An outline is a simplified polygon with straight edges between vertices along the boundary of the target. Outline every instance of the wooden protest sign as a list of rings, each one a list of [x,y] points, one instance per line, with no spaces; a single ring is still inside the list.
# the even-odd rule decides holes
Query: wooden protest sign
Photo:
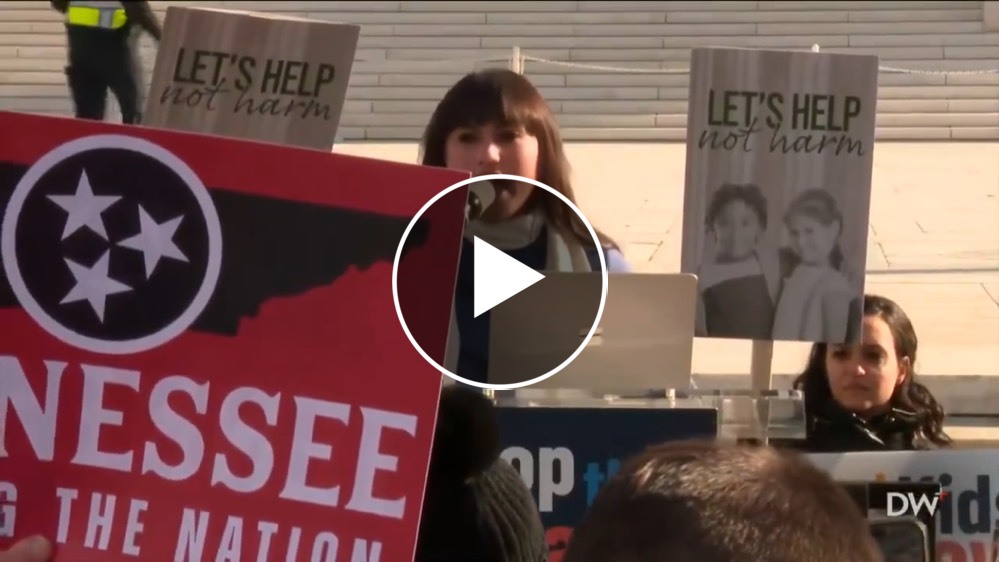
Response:
[[[755,375],[769,378],[772,341],[842,342],[855,340],[859,335],[865,272],[876,111],[878,57],[804,52],[701,48],[692,51],[687,137],[687,150],[681,270],[698,275],[698,337],[750,339],[759,342],[753,361]]]
[[[464,192],[454,191],[413,222],[421,207],[443,187],[467,178],[465,173],[218,137],[81,120],[0,112],[0,129],[22,132],[0,137],[0,465],[0,549],[37,532],[52,538],[59,548],[54,561],[199,560],[412,560],[434,430],[441,376],[410,343],[397,315],[393,297],[393,263],[398,260],[399,305],[424,336],[423,349],[438,362],[443,360],[463,225]],[[401,251],[402,234],[414,223]]]
[[[356,25],[268,14],[204,8],[169,6],[167,11],[143,121],[143,125],[257,140],[329,151],[333,145],[341,114],[360,30]]]
[[[745,49],[694,49],[692,56],[684,212],[682,270],[698,273],[702,311],[698,336],[738,339],[843,342],[853,338],[859,328],[860,318],[847,316],[851,303],[863,295],[872,170],[878,67],[878,57],[818,53],[760,51]]]

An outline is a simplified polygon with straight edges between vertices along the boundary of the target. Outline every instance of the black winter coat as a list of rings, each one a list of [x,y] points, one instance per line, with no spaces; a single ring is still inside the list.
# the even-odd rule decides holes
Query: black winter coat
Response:
[[[900,451],[917,450],[925,448],[921,443],[918,417],[916,413],[896,407],[884,414],[866,420],[834,404],[824,408],[812,415],[807,416],[806,427],[807,434],[805,448],[808,452],[827,453],[877,451]]]

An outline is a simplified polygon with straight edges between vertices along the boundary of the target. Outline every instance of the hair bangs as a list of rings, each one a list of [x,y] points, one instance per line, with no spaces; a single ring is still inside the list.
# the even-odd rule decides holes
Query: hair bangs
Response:
[[[547,105],[534,89],[520,76],[497,68],[467,75],[455,85],[441,103],[438,112],[440,127],[446,133],[460,128],[481,126],[489,124],[513,127],[522,127],[529,133],[536,136],[542,133],[544,117],[547,113]]]

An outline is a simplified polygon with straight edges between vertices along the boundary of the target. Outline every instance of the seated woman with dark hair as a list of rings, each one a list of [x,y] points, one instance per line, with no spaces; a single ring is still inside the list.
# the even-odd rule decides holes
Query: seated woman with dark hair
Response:
[[[867,294],[864,299],[862,333],[859,344],[814,344],[805,371],[797,377],[793,388],[803,390],[807,422],[807,449],[812,452],[839,452],[929,449],[948,446],[952,441],[943,430],[945,411],[926,387],[916,380],[915,365],[918,340],[911,321],[898,304],[884,297]]]

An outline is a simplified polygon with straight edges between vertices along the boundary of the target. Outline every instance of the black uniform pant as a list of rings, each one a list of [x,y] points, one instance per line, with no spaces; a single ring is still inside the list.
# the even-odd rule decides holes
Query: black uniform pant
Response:
[[[118,30],[110,30],[67,25],[69,62],[65,70],[69,89],[74,103],[76,116],[84,119],[103,120],[106,114],[107,94],[109,90],[114,94],[121,109],[123,123],[136,124],[141,120],[140,97],[141,70],[130,25]]]

